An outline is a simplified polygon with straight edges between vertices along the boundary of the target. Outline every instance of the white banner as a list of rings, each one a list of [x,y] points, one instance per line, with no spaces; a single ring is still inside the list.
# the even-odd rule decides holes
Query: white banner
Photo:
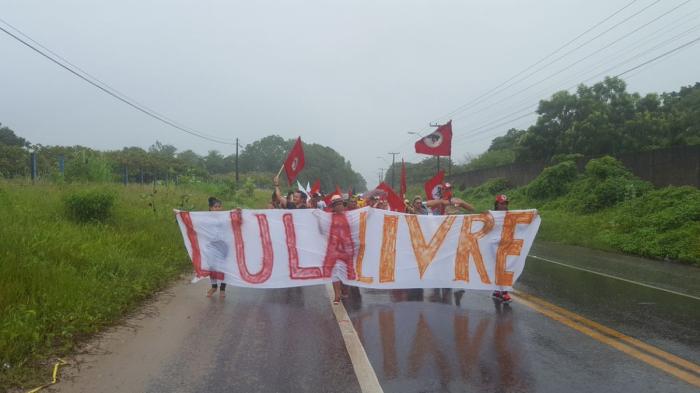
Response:
[[[338,279],[349,285],[376,288],[454,288],[510,290],[524,268],[525,260],[540,225],[540,218],[536,210],[492,211],[480,214],[445,216],[427,216],[398,213],[370,208],[365,208],[338,214],[324,212],[316,209],[288,210],[275,209],[207,212],[176,212],[187,250],[193,262],[197,277],[212,276],[234,286],[272,288],[322,284]]]

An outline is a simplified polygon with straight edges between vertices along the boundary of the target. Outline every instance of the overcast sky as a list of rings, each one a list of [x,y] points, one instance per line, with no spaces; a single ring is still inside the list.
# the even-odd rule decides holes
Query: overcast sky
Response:
[[[247,144],[271,133],[329,146],[345,156],[372,186],[391,151],[411,162],[418,160],[409,131],[425,132],[428,122],[454,119],[453,157],[458,161],[486,150],[492,138],[512,127],[526,128],[535,116],[516,119],[534,109],[538,100],[584,81],[589,84],[631,68],[700,36],[700,2],[693,0],[604,0],[568,1],[540,0],[320,1],[60,1],[0,0],[0,18],[40,43],[135,100],[199,132]],[[88,146],[99,149],[119,149],[125,146],[149,147],[156,140],[203,154],[215,149],[228,156],[235,148],[198,139],[156,121],[94,88],[0,31],[0,121],[33,143]],[[628,90],[641,93],[670,91],[700,81],[700,45],[693,45],[627,75]],[[554,51],[631,2],[630,6],[522,75],[502,90],[473,104],[474,100]],[[454,110],[466,104],[466,110],[447,116]]]

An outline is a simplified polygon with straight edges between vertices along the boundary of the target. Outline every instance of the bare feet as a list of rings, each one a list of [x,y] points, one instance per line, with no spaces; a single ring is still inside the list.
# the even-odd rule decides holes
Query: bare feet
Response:
[[[226,296],[226,292],[222,290],[221,292],[220,290],[220,296],[219,294],[220,299],[224,299]]]
[[[207,297],[212,297],[212,296],[217,290],[217,288],[213,287],[211,287],[207,292]]]

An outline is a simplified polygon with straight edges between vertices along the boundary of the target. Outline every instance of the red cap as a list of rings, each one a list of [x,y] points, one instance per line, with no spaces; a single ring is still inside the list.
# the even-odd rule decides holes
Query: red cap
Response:
[[[497,195],[495,200],[499,203],[507,203],[508,201],[508,199],[506,195],[504,194],[500,194],[498,195]]]

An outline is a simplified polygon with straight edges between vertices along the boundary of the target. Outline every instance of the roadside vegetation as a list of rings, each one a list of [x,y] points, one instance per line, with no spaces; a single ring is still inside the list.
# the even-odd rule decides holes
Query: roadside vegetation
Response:
[[[653,258],[677,261],[700,266],[700,190],[690,186],[654,189],[651,184],[635,177],[618,161],[611,157],[589,160],[581,174],[573,161],[567,160],[546,168],[537,178],[524,187],[514,188],[504,179],[494,179],[474,188],[466,190],[459,195],[474,204],[477,210],[493,209],[494,194],[504,193],[509,196],[511,209],[538,208],[543,220],[537,239],[612,251],[616,251]]]
[[[117,322],[127,313],[191,268],[172,209],[207,210],[207,196],[215,195],[223,199],[225,208],[246,207],[263,208],[269,193],[255,189],[250,182],[236,190],[225,184],[201,184],[189,186],[158,185],[138,186],[32,183],[0,180],[0,205],[3,214],[0,229],[0,387],[27,386],[50,379],[50,361],[70,353],[81,340]]]

